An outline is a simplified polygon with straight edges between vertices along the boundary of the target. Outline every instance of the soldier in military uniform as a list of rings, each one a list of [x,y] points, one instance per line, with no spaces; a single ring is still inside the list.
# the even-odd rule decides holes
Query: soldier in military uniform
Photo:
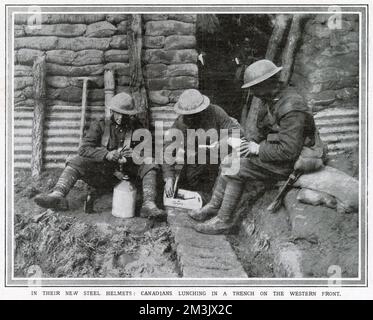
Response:
[[[183,134],[185,143],[187,140],[187,130],[192,129],[197,130],[201,129],[206,132],[211,129],[215,129],[217,133],[217,139],[221,140],[220,129],[227,129],[228,137],[234,129],[238,130],[243,140],[244,138],[243,131],[239,123],[228,115],[221,107],[210,103],[210,99],[195,89],[188,89],[182,93],[174,107],[175,112],[179,115],[172,126],[172,129],[179,129]],[[195,150],[186,150],[185,157],[189,157],[193,152],[195,156],[195,164],[186,163],[181,172],[179,183],[180,187],[199,192],[204,202],[206,202],[210,199],[212,190],[219,171],[219,163],[212,164],[208,157],[206,159],[206,164],[199,164],[197,155],[198,153],[199,142],[197,141]],[[162,165],[166,196],[173,197],[176,169],[176,164],[171,165],[166,163]],[[214,141],[206,141],[207,144],[212,144]]]
[[[40,207],[65,210],[69,207],[65,197],[78,179],[82,179],[90,186],[99,190],[111,188],[123,178],[127,176],[133,180],[142,180],[143,194],[143,203],[141,213],[142,216],[161,216],[164,212],[157,207],[155,203],[156,193],[156,176],[158,168],[155,164],[144,164],[139,166],[133,162],[131,153],[137,142],[132,141],[132,133],[137,129],[143,128],[136,115],[138,112],[135,108],[132,97],[126,93],[120,93],[113,97],[110,101],[108,105],[111,111],[111,118],[92,122],[89,129],[85,135],[79,149],[78,155],[67,161],[65,168],[58,180],[51,193],[47,194],[41,194],[35,197],[35,201]],[[122,163],[121,167],[118,163]]]
[[[258,134],[248,140],[241,143],[240,151],[241,155],[239,174],[219,176],[210,202],[200,210],[191,213],[192,218],[199,221],[206,221],[193,226],[198,232],[210,234],[229,233],[234,223],[234,211],[241,196],[244,184],[257,180],[272,182],[286,179],[293,170],[294,165],[300,154],[303,146],[313,146],[315,142],[315,126],[312,114],[301,96],[291,87],[284,89],[278,78],[278,73],[282,68],[277,66],[268,60],[261,60],[254,63],[247,68],[244,75],[244,84],[241,88],[251,88],[253,95],[261,99],[263,103],[259,112],[257,122]]]

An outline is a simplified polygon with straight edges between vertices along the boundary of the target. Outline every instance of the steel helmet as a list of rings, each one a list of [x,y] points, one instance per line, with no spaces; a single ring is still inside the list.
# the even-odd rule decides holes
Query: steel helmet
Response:
[[[206,109],[210,104],[210,99],[206,96],[201,94],[198,90],[194,89],[188,89],[183,92],[174,106],[175,113],[186,115],[195,114],[200,112]]]
[[[133,99],[130,95],[124,92],[123,92],[116,95],[108,101],[108,106],[111,110],[121,114],[124,114],[131,115],[139,113],[139,112],[135,107]]]
[[[277,67],[272,61],[265,59],[263,59],[255,62],[246,68],[244,75],[244,85],[240,88],[246,88],[251,87],[271,77],[277,73],[281,70],[282,70],[282,67]]]

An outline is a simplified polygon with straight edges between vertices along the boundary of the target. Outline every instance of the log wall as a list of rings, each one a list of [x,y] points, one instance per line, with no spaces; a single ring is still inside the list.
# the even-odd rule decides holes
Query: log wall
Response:
[[[303,40],[296,58],[291,82],[298,87],[303,94],[309,106],[315,114],[316,123],[320,131],[321,137],[328,145],[330,154],[340,153],[358,146],[359,138],[359,26],[358,15],[342,14],[341,29],[330,28],[330,15],[318,15],[307,21],[304,29]]]
[[[127,37],[129,14],[112,14],[108,15],[98,14],[43,14],[41,28],[34,28],[27,26],[27,15],[17,14],[15,18],[14,33],[15,38],[14,45],[14,150],[16,167],[30,167],[31,151],[31,132],[34,106],[32,65],[37,57],[45,54],[47,66],[47,104],[44,139],[44,162],[46,167],[62,167],[68,155],[76,154],[79,143],[79,131],[82,89],[82,82],[77,77],[88,76],[94,78],[89,83],[87,115],[87,127],[92,119],[104,115],[105,94],[104,89],[104,70],[109,69],[114,70],[116,85],[116,93],[127,92],[130,80],[130,73],[127,42]],[[190,88],[198,88],[198,75],[195,31],[196,15],[166,14],[144,15],[143,68],[153,123],[155,119],[164,122],[165,129],[169,127],[177,116],[173,111],[173,105],[183,90]]]

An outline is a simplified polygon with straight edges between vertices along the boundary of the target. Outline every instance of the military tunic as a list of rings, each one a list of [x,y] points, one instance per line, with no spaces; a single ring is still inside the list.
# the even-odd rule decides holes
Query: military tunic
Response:
[[[123,147],[124,143],[129,141],[128,147],[133,148],[140,142],[133,142],[131,138],[133,132],[137,129],[142,128],[141,122],[134,120],[131,124],[125,123],[119,125],[112,119],[93,121],[84,137],[78,152],[78,155],[67,161],[67,165],[71,166],[79,172],[82,180],[86,181],[90,185],[97,188],[108,188],[114,186],[119,180],[113,175],[116,170],[119,170],[119,165],[106,159],[107,152]],[[150,170],[157,167],[154,165],[138,165],[132,162],[132,158],[127,158],[127,162],[123,165],[123,173],[128,175],[131,179],[142,178]]]
[[[259,154],[240,159],[240,171],[235,175],[226,175],[227,177],[245,182],[249,180],[267,180],[269,181],[286,179],[293,170],[294,165],[300,154],[303,146],[312,146],[315,142],[315,124],[312,114],[301,96],[292,88],[288,88],[281,92],[274,100],[274,105],[262,105],[258,115],[257,124],[258,134],[251,139],[260,145]]]
[[[180,177],[179,183],[180,187],[188,189],[188,190],[201,191],[201,195],[204,197],[204,201],[207,201],[212,190],[219,171],[219,164],[209,164],[208,157],[206,164],[198,164],[196,159],[195,164],[185,164]],[[228,115],[222,108],[216,105],[211,104],[201,113],[200,122],[187,126],[183,120],[183,115],[180,115],[175,121],[172,128],[178,129],[183,132],[185,143],[187,140],[187,129],[201,129],[207,131],[211,129],[217,130],[218,134],[220,129],[228,129],[229,134],[232,129],[239,129],[242,137],[243,137],[243,131],[239,123]],[[162,167],[164,179],[169,178],[175,178],[175,165],[164,164]],[[198,148],[197,143],[195,148]],[[187,151],[184,155],[187,156]]]

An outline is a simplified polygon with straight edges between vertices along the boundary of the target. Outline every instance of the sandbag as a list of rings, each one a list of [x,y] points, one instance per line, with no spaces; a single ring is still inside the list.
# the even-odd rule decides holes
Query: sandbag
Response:
[[[178,64],[197,63],[198,52],[194,49],[167,50],[160,49],[149,49],[145,51],[144,57],[143,59],[146,64]]]
[[[324,192],[309,189],[303,188],[298,192],[297,196],[297,200],[303,203],[313,205],[315,206],[320,205],[324,205],[327,207],[335,209],[337,206],[337,202],[336,198]]]
[[[22,48],[24,49],[19,49],[19,50],[15,52],[15,56],[17,63],[24,65],[28,65],[32,66],[33,65],[36,58],[41,56],[44,54],[43,51],[39,50],[32,49],[28,49]]]
[[[116,33],[117,29],[117,28],[110,23],[106,21],[101,21],[88,25],[85,35],[86,37],[95,38],[101,38],[110,37]]]
[[[115,49],[122,49],[120,50],[126,49],[128,48],[127,39],[127,35],[116,35],[111,37],[110,46],[110,48]]]
[[[82,36],[85,32],[88,27],[84,24],[57,24],[49,25],[43,24],[36,28],[33,26],[25,26],[24,30],[26,35],[31,36],[52,36],[71,37],[75,37]]]
[[[91,76],[103,74],[104,69],[104,65],[97,65],[75,66],[68,66],[55,64],[51,63],[47,63],[47,71],[48,75],[65,76],[75,77],[86,76]]]
[[[33,75],[32,67],[31,66],[19,65],[15,65],[14,68],[14,77],[32,77]]]
[[[294,185],[295,187],[306,188],[319,191],[324,192],[335,197],[340,205],[348,212],[355,212],[358,210],[359,202],[359,184],[358,180],[337,169],[325,165],[325,167],[316,172],[301,175]]]
[[[129,61],[128,50],[121,50],[113,49],[105,52],[104,57],[105,55],[105,61],[108,62],[120,62],[124,63],[124,62],[128,63]]]
[[[104,55],[103,51],[94,49],[88,49],[80,51],[64,50],[52,50],[46,52],[46,61],[49,63],[54,63],[62,65],[71,65],[75,66],[92,65],[101,64],[104,60]]]

